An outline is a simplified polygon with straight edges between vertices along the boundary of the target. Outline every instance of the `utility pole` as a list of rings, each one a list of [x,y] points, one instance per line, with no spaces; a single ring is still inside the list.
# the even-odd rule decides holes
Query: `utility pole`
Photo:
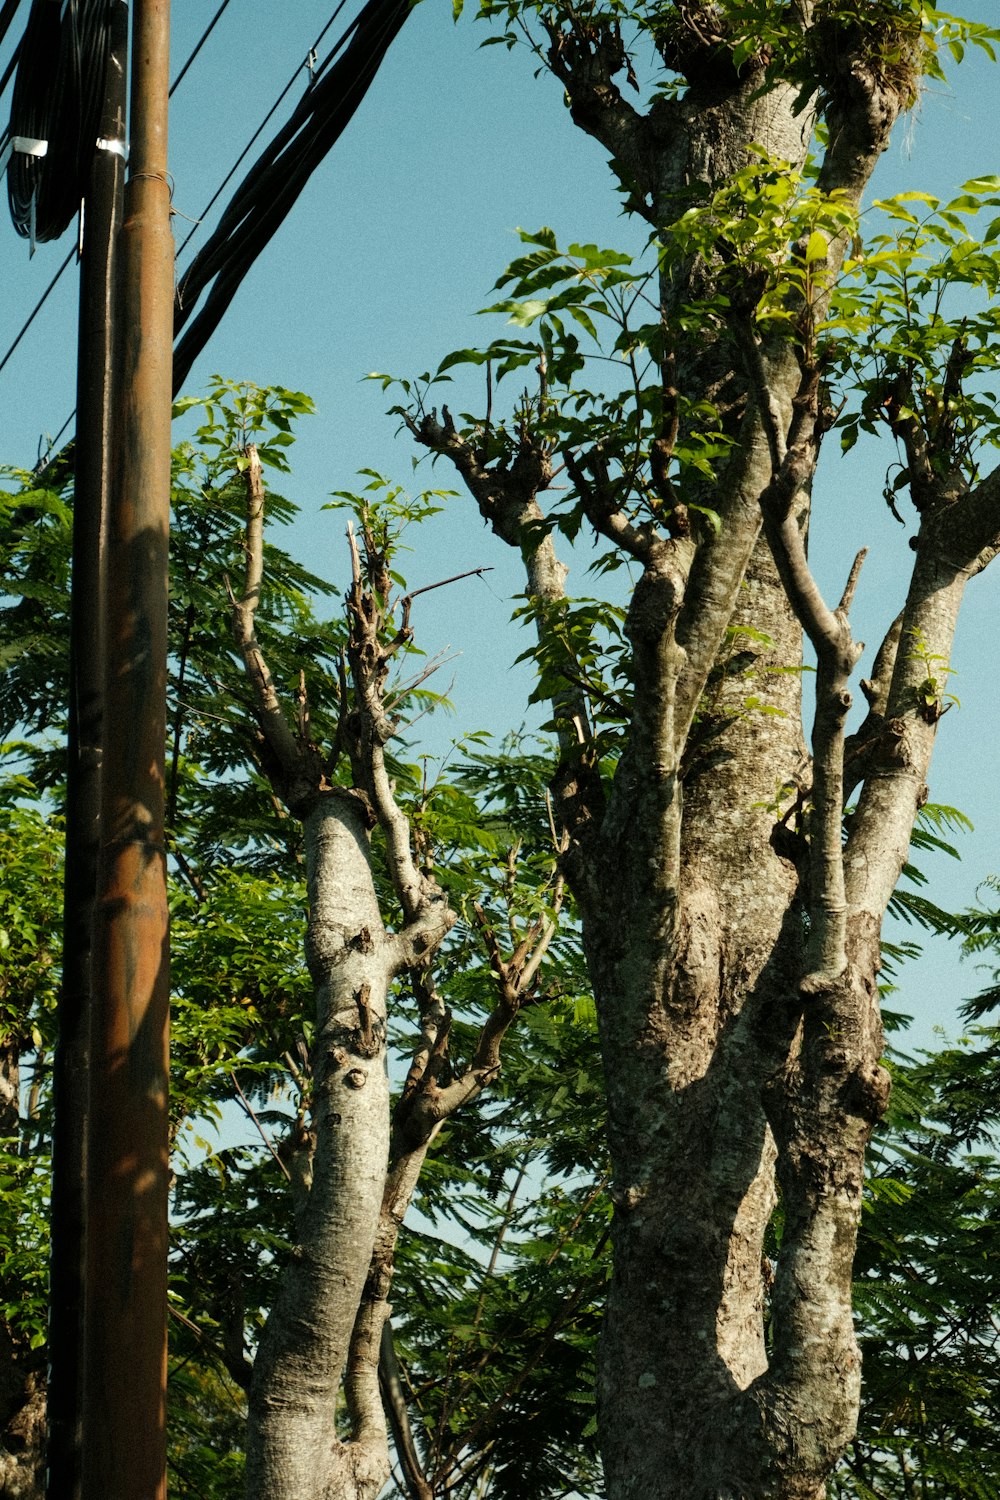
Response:
[[[169,0],[133,0],[130,162],[118,256],[111,485],[107,540],[106,680],[100,859],[94,935],[94,987],[86,1199],[87,1238],[84,1361],[83,1500],[162,1500],[165,1495],[166,1299],[168,1156],[168,946],[164,825],[164,773],[167,593],[174,256],[167,172]]]
[[[72,585],[70,612],[70,687],[68,724],[63,969],[53,1070],[53,1181],[51,1217],[47,1475],[47,1500],[78,1500],[81,1494],[83,1305],[85,1276],[85,1173],[90,1019],[92,1007],[92,932],[99,849],[101,746],[105,666],[103,650],[104,538],[109,486],[115,244],[121,220],[126,132],[127,0],[115,0],[111,10],[111,36],[99,135],[84,199],[79,314]]]

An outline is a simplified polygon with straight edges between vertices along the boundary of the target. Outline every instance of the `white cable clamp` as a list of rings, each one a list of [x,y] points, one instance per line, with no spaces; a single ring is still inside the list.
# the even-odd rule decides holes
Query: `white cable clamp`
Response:
[[[121,139],[98,138],[96,142],[97,149],[109,152],[117,155],[121,157],[123,161],[127,161],[127,146],[125,141]]]
[[[44,157],[47,153],[49,144],[47,140],[20,136],[11,136],[12,149],[20,153],[34,157]]]

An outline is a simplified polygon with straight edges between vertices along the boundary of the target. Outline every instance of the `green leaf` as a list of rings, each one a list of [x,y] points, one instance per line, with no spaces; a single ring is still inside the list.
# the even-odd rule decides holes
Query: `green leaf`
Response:
[[[810,235],[806,246],[805,259],[807,265],[827,259],[829,250],[829,244],[826,236],[820,230],[814,230]]]

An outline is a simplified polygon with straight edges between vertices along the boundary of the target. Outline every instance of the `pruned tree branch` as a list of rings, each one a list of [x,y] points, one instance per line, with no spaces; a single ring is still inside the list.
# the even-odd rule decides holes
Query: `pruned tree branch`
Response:
[[[447,406],[442,406],[440,421],[436,409],[418,419],[404,411],[403,419],[410,432],[421,445],[446,458],[452,463],[475,499],[483,517],[507,544],[530,552],[543,554],[541,565],[550,569],[556,559],[545,555],[541,512],[537,505],[537,495],[551,483],[553,472],[550,449],[546,443],[534,439],[526,423],[520,425],[517,446],[511,460],[499,459],[491,467],[480,457],[480,451],[459,433]],[[524,528],[529,521],[538,527],[538,534],[528,549]],[[532,592],[542,594],[548,591],[544,575],[538,574]]]
[[[566,91],[573,120],[607,149],[625,180],[633,187],[632,205],[641,213],[653,185],[649,178],[649,160],[645,138],[650,125],[645,117],[625,100],[614,79],[623,73],[634,82],[631,63],[618,24],[604,20],[593,20],[568,7],[561,18],[542,16],[542,22],[549,40],[548,65]]]
[[[903,725],[898,721],[887,721],[885,712],[902,631],[903,617],[901,612],[893,621],[876,655],[870,679],[861,679],[860,686],[868,705],[868,712],[859,730],[845,740],[845,780],[844,789],[845,805],[855,788],[873,772],[881,759],[891,760],[896,746],[903,732]]]
[[[347,652],[355,689],[355,709],[352,726],[352,761],[356,776],[370,802],[386,841],[388,867],[406,924],[391,942],[395,972],[418,965],[442,938],[455,919],[435,882],[418,868],[413,852],[409,820],[397,803],[385,763],[384,748],[398,727],[386,712],[384,692],[389,660],[401,642],[413,636],[404,610],[404,623],[387,644],[382,643],[391,580],[370,528],[363,523],[365,566],[373,586],[366,586],[359,550],[352,527],[347,528],[352,564],[352,582],[347,601],[351,627]]]
[[[610,482],[607,463],[599,449],[595,449],[581,458],[568,449],[565,454],[566,469],[573,482],[587,518],[598,534],[603,536],[641,562],[648,561],[652,544],[656,537],[656,530],[648,525],[634,526],[619,507]]]
[[[320,788],[322,777],[320,765],[310,746],[297,739],[286,719],[256,636],[255,617],[259,605],[263,578],[263,551],[265,496],[259,456],[255,445],[250,444],[246,451],[247,466],[244,472],[247,502],[244,548],[246,562],[241,596],[237,599],[227,577],[226,585],[231,605],[234,637],[253,693],[255,712],[261,733],[276,762],[280,780],[280,793],[293,811],[304,811]]]
[[[520,424],[517,450],[511,462],[499,458],[490,466],[484,460],[484,447],[474,445],[460,434],[446,407],[438,420],[437,411],[417,416],[403,412],[403,420],[418,443],[451,462],[464,481],[485,520],[505,543],[519,551],[524,562],[528,596],[553,604],[565,598],[566,567],[558,560],[537,496],[552,481],[553,467],[548,443],[533,436],[526,420]],[[586,882],[586,861],[578,856],[578,848],[591,841],[600,825],[604,808],[604,793],[599,774],[587,753],[592,737],[586,694],[573,679],[578,663],[567,651],[565,688],[553,696],[553,710],[562,759],[552,785],[561,819],[575,842],[566,850],[566,861],[573,866],[578,893]],[[540,638],[544,637],[545,623],[540,615],[537,626]]]

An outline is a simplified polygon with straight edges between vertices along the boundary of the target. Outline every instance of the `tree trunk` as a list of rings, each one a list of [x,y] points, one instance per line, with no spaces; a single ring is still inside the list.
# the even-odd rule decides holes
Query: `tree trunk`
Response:
[[[368,819],[360,797],[333,792],[320,800],[305,821],[309,900],[307,957],[316,988],[313,1127],[315,1132],[312,1185],[300,1220],[299,1239],[259,1345],[250,1393],[247,1493],[259,1500],[374,1500],[388,1476],[384,1429],[355,1434],[347,1445],[336,1436],[337,1400],[381,1211],[389,1138],[389,1099],[386,1066],[386,994],[396,959],[381,920],[370,869]],[[371,1330],[377,1349],[381,1328]]]
[[[600,826],[578,825],[569,865],[583,910],[585,946],[598,1005],[614,1165],[614,1271],[600,1352],[599,1417],[608,1493],[617,1500],[755,1500],[817,1497],[855,1426],[860,1364],[851,1324],[850,1277],[865,1142],[886,1096],[878,1070],[877,933],[868,926],[833,994],[820,990],[805,1001],[809,855],[804,840],[776,843],[774,807],[780,787],[795,785],[806,763],[800,705],[801,635],[794,599],[760,535],[762,508],[801,421],[806,364],[794,338],[739,333],[741,299],[754,291],[725,277],[725,256],[666,258],[660,293],[664,320],[724,290],[731,315],[695,338],[678,335],[669,370],[686,410],[710,400],[733,448],[703,501],[721,520],[718,536],[691,549],[679,532],[633,549],[644,567],[628,615],[636,698],[628,740]],[[799,169],[811,140],[815,102],[799,84],[762,81],[765,56],[732,69],[726,43],[726,7],[680,7],[673,42],[654,41],[689,86],[638,115],[611,81],[623,65],[618,33],[571,23],[551,32],[551,60],[578,123],[605,144],[638,205],[666,244],[697,183],[710,195],[748,164],[755,146]],[[856,204],[905,97],[905,85],[886,86],[855,35],[844,32],[827,78],[831,140],[819,183]],[[804,530],[817,443],[789,480],[785,513]],[[765,1240],[776,1202],[775,1163],[785,1216],[771,1316]],[[745,710],[746,677],[725,676],[745,626],[757,708]],[[805,38],[814,7],[800,6],[798,23]],[[712,670],[722,685],[705,695]]]
[[[856,1422],[860,1370],[850,1313],[850,1277],[867,1137],[886,1099],[877,1003],[878,926],[904,857],[917,798],[898,787],[884,794],[901,813],[874,921],[845,908],[840,832],[846,678],[856,659],[845,617],[823,605],[808,573],[803,540],[822,427],[810,340],[827,292],[785,296],[796,327],[771,333],[754,318],[771,266],[730,276],[725,242],[697,252],[670,249],[692,204],[707,204],[762,152],[785,175],[802,169],[821,100],[829,136],[817,183],[832,203],[856,205],[920,70],[920,32],[908,6],[869,18],[807,1],[777,10],[756,56],[745,55],[741,6],[695,4],[672,7],[647,21],[650,43],[679,82],[639,113],[615,80],[631,72],[625,42],[615,25],[567,11],[548,20],[549,60],[577,124],[605,146],[630,200],[666,248],[661,265],[663,429],[649,437],[649,472],[663,508],[649,507],[650,487],[606,479],[614,437],[565,461],[586,519],[641,569],[627,616],[633,687],[632,719],[610,788],[601,788],[578,747],[583,716],[554,696],[565,762],[553,787],[572,840],[564,863],[582,911],[584,944],[598,1007],[613,1165],[614,1271],[600,1351],[599,1420],[608,1493],[619,1500],[817,1500]],[[708,402],[730,447],[714,481],[683,492],[718,518],[715,536],[700,535],[657,468],[701,417]],[[474,465],[471,441],[425,417],[410,427],[425,445],[451,458],[498,533],[530,556],[538,542],[501,524],[514,467]],[[802,625],[827,653],[818,684],[814,804],[805,831],[775,823],[775,804],[797,786],[804,804],[811,782],[799,698]],[[829,239],[823,273],[834,278],[848,245],[846,233]],[[545,489],[552,440],[541,436],[534,486]],[[782,1232],[770,1230],[780,1190]]]
[[[793,776],[802,759],[798,674],[768,674],[767,665],[800,660],[800,643],[770,561],[758,553],[753,584],[741,609],[776,642],[758,666],[753,691],[780,714],[745,714],[693,766],[664,821],[655,786],[635,790],[603,865],[628,875],[603,891],[603,911],[584,929],[600,1019],[614,1176],[614,1272],[602,1338],[599,1390],[602,1445],[610,1493],[618,1497],[710,1497],[758,1493],[745,1479],[759,1467],[738,1397],[766,1370],[764,1237],[774,1208],[775,1147],[764,1111],[764,1087],[788,1048],[793,1021],[785,1006],[801,972],[803,919],[796,905],[797,871],[771,848],[775,784]],[[650,870],[670,859],[662,877],[668,898],[651,886]]]

